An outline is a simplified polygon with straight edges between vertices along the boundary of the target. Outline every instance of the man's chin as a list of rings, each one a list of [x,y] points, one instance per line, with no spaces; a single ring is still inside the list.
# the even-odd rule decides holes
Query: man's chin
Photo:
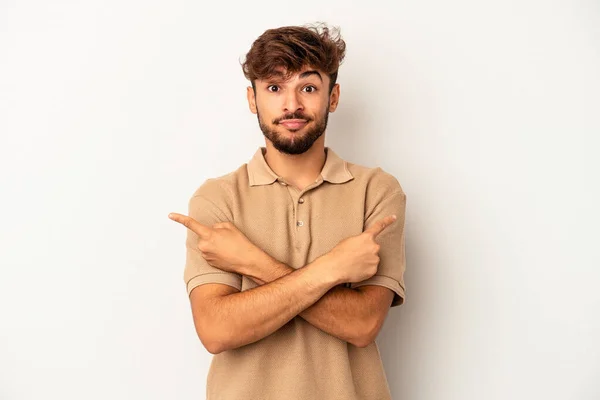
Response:
[[[287,154],[294,155],[302,154],[308,150],[312,145],[307,147],[305,143],[299,143],[299,139],[293,137],[289,139],[284,139],[280,138],[277,140],[272,142],[275,148]]]

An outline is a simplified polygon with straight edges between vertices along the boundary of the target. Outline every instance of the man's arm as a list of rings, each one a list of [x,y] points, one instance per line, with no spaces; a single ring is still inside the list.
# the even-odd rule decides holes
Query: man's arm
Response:
[[[333,274],[323,274],[325,260],[321,257],[305,267],[274,280],[267,284],[245,291],[215,298],[192,297],[192,306],[196,327],[208,327],[203,335],[202,341],[207,349],[214,354],[246,345],[257,341],[269,335],[279,329],[302,311],[309,307],[322,297],[328,290],[340,283],[339,278]],[[192,292],[201,291],[201,285]]]
[[[384,287],[376,287],[364,286],[356,289],[346,288],[341,285],[337,285],[331,289],[314,304],[302,311],[299,315],[312,325],[335,337],[363,348],[374,340],[383,324],[394,295],[392,291]],[[295,269],[270,257],[265,252],[264,259],[257,261],[266,264],[267,268],[255,268],[251,269],[256,276],[249,277],[260,285],[264,285],[296,271]]]
[[[377,254],[381,247],[374,240],[384,229],[395,221],[396,217],[392,215],[377,221],[359,235],[344,239],[329,252],[308,265],[257,288],[238,293],[228,294],[226,292],[210,293],[211,288],[193,289],[207,295],[193,297],[201,299],[192,303],[195,322],[199,336],[209,351],[221,351],[254,342],[274,332],[294,317],[315,303],[332,288],[343,282],[362,282],[375,274],[380,260]],[[268,267],[260,260],[265,260],[269,256],[254,245],[231,223],[219,223],[210,228],[187,216],[171,213],[170,218],[185,225],[190,231],[198,235],[198,249],[204,258],[217,268],[227,271],[235,271],[247,276],[257,276],[252,270],[254,264],[261,269]],[[354,324],[357,334],[344,339],[358,346],[363,345],[364,335],[361,324]],[[303,273],[310,270],[308,284],[313,290],[306,290],[296,282],[290,279]],[[222,300],[229,302],[230,306],[221,311]],[[387,311],[389,303],[383,308],[379,300],[377,309]],[[243,255],[229,251],[232,247],[240,250]],[[238,300],[246,300],[250,304],[245,306]],[[256,316],[249,311],[258,312]],[[300,296],[309,296],[305,300]],[[273,318],[275,322],[266,322]],[[352,323],[343,325],[352,327]],[[285,287],[278,287],[278,283]],[[323,278],[326,283],[323,287]],[[258,294],[263,296],[252,296]]]

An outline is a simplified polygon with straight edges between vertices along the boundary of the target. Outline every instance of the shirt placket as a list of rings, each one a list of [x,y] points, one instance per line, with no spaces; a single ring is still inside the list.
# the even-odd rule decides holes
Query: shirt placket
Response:
[[[323,181],[321,177],[312,184],[300,191],[281,179],[280,183],[287,188],[293,208],[293,215],[291,223],[295,225],[291,229],[294,233],[293,243],[294,251],[294,260],[304,262],[307,256],[308,247],[310,243],[310,226],[308,225],[310,220],[310,212],[311,208],[309,203],[308,192],[319,186]]]

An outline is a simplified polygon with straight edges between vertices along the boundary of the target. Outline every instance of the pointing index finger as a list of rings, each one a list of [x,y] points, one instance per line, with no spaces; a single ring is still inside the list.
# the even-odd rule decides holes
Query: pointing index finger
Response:
[[[208,227],[200,223],[194,219],[188,216],[176,213],[169,213],[169,218],[175,221],[180,223],[201,237],[207,237],[211,232],[211,228]]]
[[[374,238],[378,236],[382,231],[390,225],[397,219],[396,215],[390,215],[376,222],[364,231],[373,235]]]

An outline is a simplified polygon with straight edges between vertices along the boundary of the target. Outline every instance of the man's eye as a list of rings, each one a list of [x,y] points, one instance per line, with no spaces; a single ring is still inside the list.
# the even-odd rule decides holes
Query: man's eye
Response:
[[[280,89],[279,88],[277,85],[269,85],[267,88],[267,90],[274,92],[276,92]]]
[[[309,93],[315,92],[316,91],[316,87],[312,86],[307,86],[303,88],[303,90]]]

